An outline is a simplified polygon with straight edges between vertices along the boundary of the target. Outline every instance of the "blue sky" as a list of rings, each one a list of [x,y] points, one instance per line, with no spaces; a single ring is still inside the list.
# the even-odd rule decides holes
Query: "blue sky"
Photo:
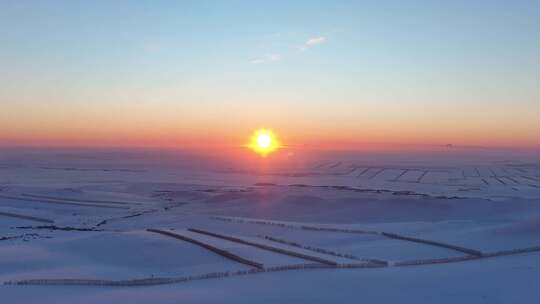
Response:
[[[540,1],[293,1],[173,1],[1,1],[0,7],[0,80],[3,84],[0,100],[4,107],[0,140],[74,139],[63,132],[68,124],[88,142],[130,137],[135,143],[138,139],[132,133],[178,141],[196,134],[217,133],[225,137],[235,137],[246,129],[261,125],[283,130],[292,137],[313,141],[316,135],[345,140],[432,143],[443,142],[520,145],[539,145],[540,122],[534,113],[540,113]],[[111,132],[119,136],[109,138]]]

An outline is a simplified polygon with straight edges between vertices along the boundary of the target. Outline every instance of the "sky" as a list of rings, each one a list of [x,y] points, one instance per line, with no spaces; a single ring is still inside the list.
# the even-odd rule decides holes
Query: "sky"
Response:
[[[176,1],[47,1],[1,0],[0,5],[0,144],[183,147],[194,145],[237,145],[248,139],[253,130],[262,127],[272,129],[286,145],[293,146],[351,147],[364,144],[435,145],[449,144],[469,146],[529,148],[540,150],[540,1]]]

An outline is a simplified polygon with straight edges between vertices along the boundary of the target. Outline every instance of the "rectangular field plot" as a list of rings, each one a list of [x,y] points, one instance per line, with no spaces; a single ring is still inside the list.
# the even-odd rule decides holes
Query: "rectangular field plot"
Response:
[[[494,175],[493,171],[491,171],[489,167],[476,167],[478,174],[479,175],[484,178],[487,177],[493,177]]]
[[[494,177],[496,176],[492,177],[486,177],[484,178],[490,185],[495,186],[508,186],[507,181],[504,180],[498,177]]]
[[[516,223],[483,228],[478,228],[467,231],[440,233],[420,236],[423,237],[441,240],[459,246],[476,249],[486,253],[498,251],[511,250],[532,247],[540,246],[540,240],[537,236],[540,232],[538,220],[524,220],[526,221]]]
[[[356,165],[352,165],[346,170],[348,170],[346,174],[352,177],[355,177],[362,172],[365,168],[365,167],[360,166]]]
[[[449,180],[449,173],[445,171],[428,171],[428,173],[422,178],[422,182],[427,183],[441,183],[439,184],[447,183]]]
[[[0,211],[5,210],[5,212],[52,220],[57,223],[64,222],[82,222],[84,218],[94,218],[97,220],[106,217],[111,217],[129,213],[130,210],[111,208],[104,208],[87,205],[82,206],[78,205],[64,204],[62,203],[58,204],[54,202],[21,200],[4,197],[0,197]],[[29,221],[20,221],[29,225],[44,224],[42,223],[33,223]],[[77,217],[72,216],[76,213]]]
[[[518,186],[522,185],[520,181],[514,177],[508,176],[499,177],[499,179],[503,181],[508,185],[514,186]]]
[[[270,236],[302,245],[331,251],[343,254],[352,255],[359,258],[394,261],[413,259],[422,259],[460,256],[464,253],[437,247],[405,241],[392,239],[379,235],[347,233],[314,231],[291,230],[287,231],[283,230],[275,233]]]
[[[406,241],[383,238],[372,239],[359,237],[354,237],[342,238],[337,236],[341,241],[326,239],[310,239],[311,246],[319,247],[337,252],[349,254],[363,258],[391,261],[397,261],[415,259],[424,259],[452,257],[465,255],[463,253],[443,248],[416,243]]]
[[[245,259],[264,265],[264,267],[269,267],[285,265],[300,264],[310,262],[305,260],[287,255],[281,254],[251,246],[202,234],[184,230],[181,230],[173,232],[194,239],[198,241],[215,247]],[[265,240],[257,240],[258,243],[263,243]],[[251,238],[240,237],[248,240]],[[239,237],[234,236],[235,238]]]
[[[63,278],[70,277],[100,279],[119,279],[139,277],[147,277],[155,272],[163,276],[172,276],[245,269],[250,268],[230,261],[220,256],[191,244],[161,237],[144,231],[135,231],[127,233],[72,233],[54,237],[47,242],[33,242],[0,249],[0,278]]]
[[[426,174],[425,171],[419,170],[409,170],[399,178],[399,181],[414,182],[419,182],[421,178],[424,178]]]
[[[387,181],[393,181],[397,180],[397,178],[401,176],[401,175],[405,170],[389,168],[385,168],[384,171],[380,172],[374,179],[373,177],[374,180]]]
[[[375,167],[371,168],[369,168],[361,175],[358,177],[365,179],[375,179],[379,176],[378,175],[385,171],[385,168]]]

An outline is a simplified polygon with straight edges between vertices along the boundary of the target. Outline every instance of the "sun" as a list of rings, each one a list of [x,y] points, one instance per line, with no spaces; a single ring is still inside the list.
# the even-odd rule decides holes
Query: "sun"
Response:
[[[265,129],[260,129],[255,131],[251,137],[247,147],[264,157],[282,147],[279,141],[276,136],[271,130]]]

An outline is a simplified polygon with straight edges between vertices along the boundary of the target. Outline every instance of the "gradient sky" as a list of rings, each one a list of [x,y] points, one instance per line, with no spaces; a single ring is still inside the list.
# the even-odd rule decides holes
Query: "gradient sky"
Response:
[[[446,144],[540,148],[540,1],[293,1],[179,1],[47,1],[1,0],[0,8],[0,144],[181,146],[200,143],[235,144],[246,140],[253,129],[260,127],[272,128],[288,144],[352,145],[358,143]]]

